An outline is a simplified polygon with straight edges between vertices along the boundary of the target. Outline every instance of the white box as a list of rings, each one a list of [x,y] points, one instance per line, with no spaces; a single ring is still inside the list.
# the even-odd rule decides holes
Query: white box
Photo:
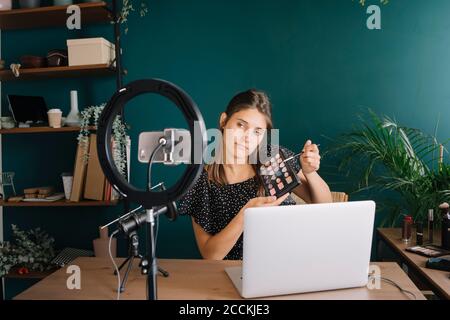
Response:
[[[75,39],[67,40],[68,54],[68,60],[69,66],[91,65],[94,64],[110,64],[115,58],[115,45],[112,43],[101,37],[96,38],[91,38]]]

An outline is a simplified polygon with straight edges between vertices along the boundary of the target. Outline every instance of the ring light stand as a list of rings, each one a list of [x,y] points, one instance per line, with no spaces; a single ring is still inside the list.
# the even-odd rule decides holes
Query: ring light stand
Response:
[[[160,79],[148,79],[134,81],[117,91],[112,97],[101,113],[98,123],[97,132],[97,143],[98,155],[102,169],[106,177],[116,191],[129,201],[138,203],[145,210],[145,214],[141,215],[147,226],[147,237],[148,244],[146,258],[141,261],[142,273],[147,275],[147,298],[151,300],[157,299],[157,284],[156,277],[158,270],[156,261],[154,228],[155,222],[155,217],[163,213],[167,215],[173,220],[176,214],[171,208],[171,204],[183,196],[195,183],[203,170],[203,155],[206,144],[206,130],[202,116],[196,104],[182,89],[171,83]],[[179,108],[188,124],[191,138],[191,160],[182,176],[174,185],[163,191],[155,192],[150,188],[145,191],[140,190],[129,183],[118,170],[114,162],[113,153],[111,143],[113,122],[117,115],[121,114],[127,102],[139,95],[147,93],[153,93],[161,95],[169,99]],[[149,167],[153,160],[149,159]],[[140,223],[136,223],[136,230]],[[159,143],[167,143],[163,140]],[[134,217],[134,221],[138,222]]]

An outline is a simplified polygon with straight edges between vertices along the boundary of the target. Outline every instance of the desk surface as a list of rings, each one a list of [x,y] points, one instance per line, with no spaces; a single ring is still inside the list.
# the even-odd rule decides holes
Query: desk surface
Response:
[[[227,267],[241,265],[240,261],[185,260],[184,260],[160,259],[157,264],[171,274],[167,279],[158,275],[158,298],[178,300],[189,299],[195,300],[214,299],[240,299],[239,295],[223,269]],[[66,282],[70,274],[66,273],[66,268],[62,268],[47,277],[14,298],[17,299],[44,299],[53,300],[76,299],[116,299],[117,278],[113,274],[113,269],[109,259],[99,258],[78,258],[71,264],[80,266],[81,272],[81,290],[67,290]],[[381,289],[359,288],[273,297],[274,299],[412,299],[407,295],[403,293],[389,283],[381,282]],[[381,269],[381,275],[396,282],[405,289],[413,292],[418,299],[426,299],[413,283],[396,263],[376,263]],[[125,292],[121,294],[121,299],[132,299],[137,300],[146,298],[146,284],[145,277],[140,274],[140,270],[136,263],[130,274]],[[124,259],[118,259],[119,263]]]
[[[395,252],[401,256],[410,267],[414,268],[415,271],[420,273],[423,277],[431,283],[434,288],[440,292],[440,294],[450,300],[450,283],[449,272],[430,269],[426,268],[425,265],[428,258],[404,250],[408,247],[416,245],[415,236],[415,233],[410,244],[405,244],[401,239],[401,228],[379,228],[378,233],[383,239]],[[435,244],[440,245],[440,235],[438,231],[434,233]],[[425,235],[425,239],[427,239],[427,235]]]

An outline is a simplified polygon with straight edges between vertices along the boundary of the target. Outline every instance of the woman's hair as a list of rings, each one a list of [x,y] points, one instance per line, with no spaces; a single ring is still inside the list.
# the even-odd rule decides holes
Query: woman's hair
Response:
[[[272,116],[272,107],[269,98],[265,92],[254,89],[250,89],[239,93],[232,98],[225,111],[226,117],[225,123],[219,125],[223,137],[224,129],[223,127],[233,114],[246,109],[256,109],[265,116],[268,130],[273,129]],[[219,151],[214,162],[205,166],[208,174],[208,180],[209,180],[220,185],[228,184],[223,167],[222,161],[217,162],[218,158],[222,156],[222,152]],[[262,181],[258,176],[258,196],[264,196],[264,190]],[[258,170],[258,164],[253,164],[254,171]],[[223,150],[223,144],[222,142],[220,149]]]

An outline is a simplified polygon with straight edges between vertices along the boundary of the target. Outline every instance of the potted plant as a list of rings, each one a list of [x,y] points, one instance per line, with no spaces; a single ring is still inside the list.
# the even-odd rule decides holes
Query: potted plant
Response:
[[[386,116],[378,116],[369,109],[369,122],[361,117],[361,125],[352,131],[337,138],[325,154],[337,157],[338,163],[338,170],[346,172],[347,177],[353,176],[356,180],[355,192],[376,191],[376,197],[381,197],[380,202],[388,211],[386,218],[382,221],[382,225],[394,226],[404,211],[416,221],[420,221],[425,219],[428,209],[432,208],[436,210],[439,203],[450,201],[450,164],[444,162],[443,153],[448,142],[439,143],[435,136],[429,135],[418,129],[401,126],[395,121]]]
[[[127,142],[126,127],[120,115],[118,115],[113,122],[112,133],[115,147],[113,150],[113,156],[115,164],[119,172],[124,176],[126,176],[127,161],[126,158],[126,150]],[[98,106],[90,106],[86,108],[81,112],[80,131],[78,138],[77,138],[82,147],[86,150],[88,147],[87,138],[91,133],[89,129],[90,126],[97,126],[101,114],[106,104],[104,103]],[[87,157],[84,159],[88,161],[88,153],[86,152]]]
[[[9,273],[13,267],[18,268],[18,272],[21,274],[25,274],[31,271],[38,271],[42,272],[53,268],[54,267],[51,262],[55,256],[54,239],[45,232],[38,228],[33,230],[25,231],[20,230],[17,226],[13,225],[12,226],[13,233],[11,242],[0,242],[0,277],[2,277]]]

